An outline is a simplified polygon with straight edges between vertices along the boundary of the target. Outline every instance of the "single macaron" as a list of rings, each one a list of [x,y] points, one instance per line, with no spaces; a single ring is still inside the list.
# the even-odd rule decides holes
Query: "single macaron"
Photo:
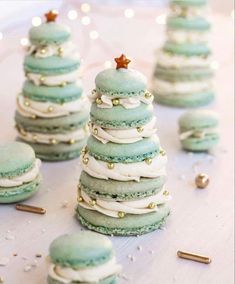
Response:
[[[168,17],[167,20],[167,28],[171,29],[172,30],[176,30],[195,31],[202,32],[207,31],[209,30],[211,26],[209,22],[204,18],[200,17],[191,18],[179,17]]]
[[[29,198],[36,193],[39,187],[41,179],[40,175],[40,171],[41,161],[35,157],[35,154],[32,148],[28,145],[23,143],[17,142],[12,142],[5,144],[0,144],[0,203],[12,203],[24,200]]]
[[[207,4],[208,2],[208,0],[170,0],[170,3],[173,4],[174,4],[182,6],[197,6],[195,7],[199,6],[203,6]]]
[[[179,119],[179,127],[180,139],[183,149],[190,151],[198,152],[207,151],[217,145],[219,141],[218,125],[219,123],[218,116],[215,112],[208,110],[196,110],[194,111],[189,111],[182,115]]]
[[[69,235],[63,235],[54,240],[51,244],[49,250],[49,254],[50,260],[48,278],[48,284],[82,283],[117,284],[117,276],[121,270],[121,266],[117,264],[111,241],[106,237],[96,233],[87,231]]]

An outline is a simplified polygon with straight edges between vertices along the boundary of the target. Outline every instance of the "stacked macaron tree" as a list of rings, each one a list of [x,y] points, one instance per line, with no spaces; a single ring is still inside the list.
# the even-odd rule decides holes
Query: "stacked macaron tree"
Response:
[[[79,156],[81,150],[85,143],[87,136],[87,122],[89,114],[89,101],[85,96],[81,85],[80,70],[80,58],[74,45],[71,41],[71,33],[68,27],[55,22],[57,15],[56,11],[51,11],[45,15],[46,17],[46,22],[37,27],[31,28],[29,34],[30,45],[24,61],[24,68],[27,79],[24,84],[22,92],[17,99],[17,110],[15,118],[17,130],[20,138],[30,144],[35,150],[37,156],[45,160],[49,160],[53,161],[70,159]]]
[[[167,39],[163,47],[159,52],[153,80],[153,88],[156,101],[161,104],[178,107],[196,107],[208,104],[214,99],[213,82],[212,83],[213,72],[211,65],[211,51],[208,45],[208,38],[211,26],[206,17],[207,11],[207,0],[171,0],[170,6],[171,12],[167,19]]]
[[[146,78],[136,70],[128,69],[129,60],[123,55],[116,59],[117,69],[107,69],[98,74],[95,81],[96,87],[91,96],[92,104],[90,115],[91,119],[89,124],[91,135],[81,157],[81,161],[83,169],[78,186],[78,204],[76,210],[76,215],[83,225],[91,229],[105,234],[124,235],[135,235],[147,233],[160,227],[164,222],[170,211],[167,202],[170,198],[169,193],[164,187],[166,176],[165,168],[167,160],[166,154],[160,145],[155,126],[156,119],[153,114],[153,95],[147,91]]]

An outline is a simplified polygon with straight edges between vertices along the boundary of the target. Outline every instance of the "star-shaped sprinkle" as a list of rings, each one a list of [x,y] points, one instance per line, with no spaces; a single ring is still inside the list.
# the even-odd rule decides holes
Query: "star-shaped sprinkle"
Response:
[[[130,60],[123,54],[118,58],[115,58],[115,62],[117,63],[116,69],[124,68],[126,69],[128,68],[128,64],[132,61]]]
[[[49,12],[45,14],[46,20],[48,22],[55,22],[56,19],[58,15],[58,12],[55,10],[50,10]]]

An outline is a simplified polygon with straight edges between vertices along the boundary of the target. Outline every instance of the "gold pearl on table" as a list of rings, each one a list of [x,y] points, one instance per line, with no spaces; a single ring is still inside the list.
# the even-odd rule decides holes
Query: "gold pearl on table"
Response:
[[[61,87],[65,87],[67,85],[67,81],[66,83],[65,81],[60,84]]]
[[[89,161],[89,158],[87,156],[86,158],[83,158],[82,162],[83,160],[83,164],[87,165]]]
[[[81,154],[85,154],[89,151],[88,150],[87,146],[86,146],[82,148],[81,153]]]
[[[120,104],[120,100],[117,98],[116,98],[112,100],[112,104],[115,106],[119,105]]]
[[[151,93],[147,91],[146,93],[145,91],[145,95],[144,95],[146,99],[150,99],[152,96],[152,94]]]
[[[80,195],[77,200],[79,202],[83,202],[83,199]]]
[[[95,206],[96,204],[96,200],[92,200],[90,201],[89,202],[89,203],[91,206]]]
[[[125,212],[120,211],[119,213],[118,211],[118,217],[120,218],[124,218],[125,216]]]
[[[137,132],[141,133],[142,131],[143,133],[144,128],[142,127],[137,127]]]
[[[58,142],[56,139],[52,138],[51,140],[50,138],[50,143],[53,145],[57,144]]]
[[[160,151],[160,155],[165,156],[166,155],[166,151],[162,149]]]
[[[169,194],[169,191],[165,190],[163,193],[164,196],[169,196],[170,192]]]
[[[96,135],[98,135],[98,129],[96,128],[93,129],[93,134]]]
[[[201,173],[197,175],[195,179],[195,183],[197,187],[198,188],[203,189],[207,187],[210,181],[209,176],[207,174]]]
[[[108,163],[107,165],[108,169],[111,169],[109,170],[114,169],[114,163]]]
[[[155,204],[157,203],[151,202],[148,206],[149,209],[153,209],[156,208],[157,205]]]
[[[61,47],[59,47],[58,50],[58,54],[59,56],[63,56],[64,49]]]
[[[33,135],[32,138],[34,142],[37,142],[37,135]]]
[[[146,160],[145,158],[145,163],[149,165],[152,164],[152,159],[151,158],[147,158]]]
[[[102,102],[101,98],[96,98],[96,103],[97,105],[101,105],[102,103]]]
[[[49,106],[47,110],[49,113],[53,112],[54,111],[54,107],[53,106]]]
[[[30,102],[27,100],[25,100],[24,103],[25,106],[28,107],[30,106]]]

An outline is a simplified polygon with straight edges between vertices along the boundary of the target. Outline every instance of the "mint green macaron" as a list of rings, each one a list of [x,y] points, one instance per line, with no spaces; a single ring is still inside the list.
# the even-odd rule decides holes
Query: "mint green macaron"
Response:
[[[194,31],[198,31],[200,32],[209,30],[211,26],[209,22],[204,18],[200,17],[191,18],[179,17],[168,17],[167,20],[167,26],[169,29],[178,30]]]
[[[179,128],[180,138],[183,149],[196,152],[208,151],[209,150],[218,144],[219,140],[218,125],[219,123],[218,116],[215,112],[208,110],[196,110],[194,111],[189,111],[182,115],[179,119]]]
[[[210,48],[206,45],[202,43],[184,43],[180,44],[168,41],[164,44],[163,49],[166,52],[173,54],[187,56],[204,56],[206,57],[211,54],[211,52]]]
[[[179,5],[182,6],[203,6],[207,4],[208,2],[208,0],[170,0],[170,3],[173,4]]]
[[[0,203],[12,203],[20,201],[27,199],[36,193],[39,187],[41,178],[39,172],[34,174],[32,178],[24,177],[34,168],[36,161],[35,154],[32,148],[26,144],[18,142],[11,142],[6,144],[0,144]]]

